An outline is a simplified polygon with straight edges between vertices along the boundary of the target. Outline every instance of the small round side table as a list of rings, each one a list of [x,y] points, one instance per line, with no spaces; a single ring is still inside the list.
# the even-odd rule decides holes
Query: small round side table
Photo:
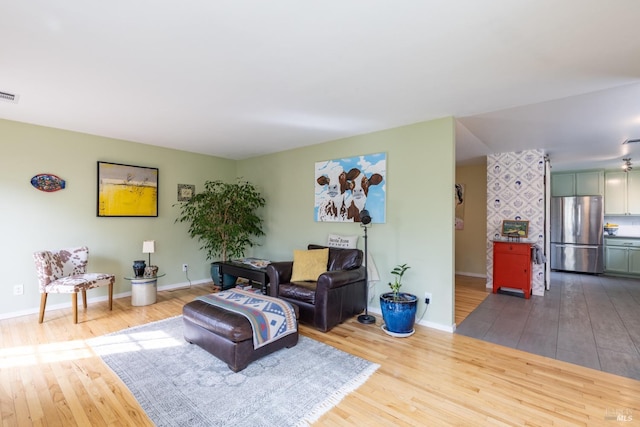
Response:
[[[151,277],[125,277],[126,280],[130,280],[132,285],[132,306],[144,306],[156,303],[157,297],[157,278],[165,276],[165,272]]]

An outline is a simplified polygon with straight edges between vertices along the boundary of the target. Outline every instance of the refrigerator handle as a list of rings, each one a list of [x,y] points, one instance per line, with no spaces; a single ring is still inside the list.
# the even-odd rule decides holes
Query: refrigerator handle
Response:
[[[581,249],[598,249],[598,246],[588,245],[572,245],[558,244],[554,244],[555,247],[562,248],[568,247],[572,248]]]

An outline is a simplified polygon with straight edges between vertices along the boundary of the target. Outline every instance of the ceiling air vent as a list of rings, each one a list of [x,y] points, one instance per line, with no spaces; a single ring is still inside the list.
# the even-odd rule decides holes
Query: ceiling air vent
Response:
[[[17,103],[19,98],[19,95],[14,94],[0,91],[0,100],[13,103]]]
[[[640,138],[635,138],[637,139],[628,139],[623,142],[623,145],[626,144],[640,143]]]

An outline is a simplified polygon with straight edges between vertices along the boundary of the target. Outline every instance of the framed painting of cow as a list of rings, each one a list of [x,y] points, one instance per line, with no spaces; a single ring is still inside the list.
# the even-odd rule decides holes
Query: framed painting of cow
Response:
[[[366,208],[369,212],[373,223],[386,223],[386,153],[376,153],[345,158],[315,162],[315,194],[314,213],[315,221],[322,222],[360,222],[360,211]]]

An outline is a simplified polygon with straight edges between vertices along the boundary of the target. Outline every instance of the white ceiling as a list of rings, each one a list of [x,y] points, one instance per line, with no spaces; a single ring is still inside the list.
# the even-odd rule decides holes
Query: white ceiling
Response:
[[[456,130],[458,165],[473,164],[483,160],[486,154],[537,148],[542,148],[550,157],[553,171],[576,169],[603,168],[621,168],[623,158],[629,157],[636,160],[640,168],[640,143],[622,144],[629,139],[640,139],[640,84],[632,84],[580,95],[487,113],[458,118]]]
[[[270,0],[134,0],[32,0],[28,1],[0,0],[0,91],[19,94],[19,103],[0,102],[0,118],[42,125],[235,159],[241,159],[445,116],[457,117],[457,163],[470,165],[490,153],[535,148],[546,149],[556,170],[589,167],[618,167],[625,152],[621,143],[627,138],[640,138],[640,38],[637,33],[640,4],[639,0],[400,0]]]

